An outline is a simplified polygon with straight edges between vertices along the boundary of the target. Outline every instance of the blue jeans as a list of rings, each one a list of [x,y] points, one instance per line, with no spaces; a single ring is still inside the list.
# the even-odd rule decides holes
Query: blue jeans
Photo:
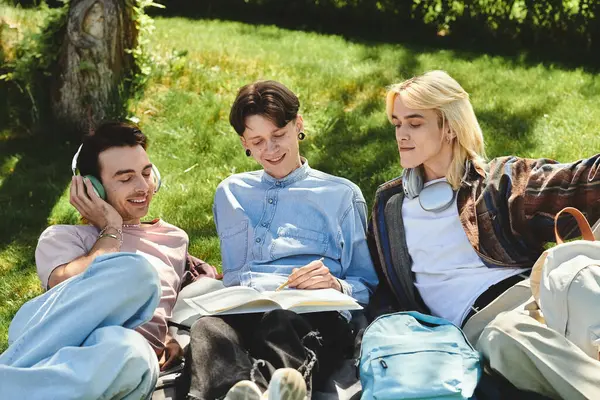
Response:
[[[161,288],[156,270],[141,256],[130,253],[116,253],[98,257],[84,272],[65,281],[23,305],[14,318],[9,328],[9,347],[0,357],[0,399],[91,399],[143,399],[152,394],[159,372],[157,357],[143,336],[132,329],[150,320],[160,300]]]

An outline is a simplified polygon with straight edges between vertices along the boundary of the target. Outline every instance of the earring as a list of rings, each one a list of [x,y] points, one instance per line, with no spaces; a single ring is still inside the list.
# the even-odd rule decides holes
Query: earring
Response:
[[[304,132],[302,131],[301,130],[298,134],[298,138],[299,140],[303,140],[306,136]]]
[[[247,157],[251,156],[251,152],[248,148],[247,150],[246,148],[245,153]]]

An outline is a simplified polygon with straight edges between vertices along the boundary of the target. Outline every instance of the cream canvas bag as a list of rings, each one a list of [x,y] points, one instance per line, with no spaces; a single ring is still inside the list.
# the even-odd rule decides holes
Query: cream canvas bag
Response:
[[[588,222],[578,209],[567,207],[555,216],[555,233],[557,246],[544,252],[537,261],[533,268],[531,275],[531,287],[535,301],[542,312],[547,326],[559,332],[579,347],[587,354],[596,359],[600,358],[600,241],[595,241],[593,233]],[[582,233],[583,240],[578,240],[566,243],[559,235],[556,222],[562,213],[567,213],[574,216]]]

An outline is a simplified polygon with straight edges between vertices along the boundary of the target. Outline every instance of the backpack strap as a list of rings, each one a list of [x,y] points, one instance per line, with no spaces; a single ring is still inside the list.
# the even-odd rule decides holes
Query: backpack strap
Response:
[[[558,220],[561,215],[565,213],[572,215],[575,219],[582,235],[583,240],[590,241],[595,241],[595,238],[589,223],[583,214],[577,208],[571,207],[566,207],[557,213],[554,219],[555,223],[554,224],[555,236],[557,245],[563,244],[564,240],[560,235],[558,228]],[[530,284],[535,303],[528,305],[530,310],[539,309],[540,299],[540,286],[542,278],[543,267],[548,254],[546,250],[537,260],[532,269],[530,276]]]
[[[582,235],[583,240],[592,241],[596,240],[589,223],[583,214],[577,209],[573,207],[566,207],[557,213],[554,220],[554,229],[556,241],[557,244],[561,244],[564,243],[564,239],[560,235],[558,229],[558,219],[563,213],[567,213],[573,216],[575,219]]]

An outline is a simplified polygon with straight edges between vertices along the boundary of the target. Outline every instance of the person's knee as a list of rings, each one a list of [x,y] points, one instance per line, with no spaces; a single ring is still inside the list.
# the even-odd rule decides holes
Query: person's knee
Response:
[[[133,253],[114,253],[98,257],[95,262],[95,270],[102,270],[106,273],[113,275],[110,281],[128,291],[134,291],[144,298],[150,298],[156,295],[160,296],[161,284],[156,269],[146,258],[141,255]]]
[[[158,278],[158,274],[156,270],[148,260],[144,256],[133,253],[118,253],[115,257],[119,259],[120,268],[124,280],[129,280],[137,282],[143,282],[156,283]]]
[[[156,355],[147,341],[140,333],[132,329],[125,328],[120,326],[106,326],[94,330],[86,340],[84,345],[102,344],[108,350],[115,354],[119,354],[119,359],[126,360],[140,360],[145,364],[153,366],[156,360]]]
[[[192,340],[196,339],[203,340],[210,338],[217,337],[224,333],[228,325],[219,317],[206,316],[198,319],[192,326],[190,330],[190,336]]]

